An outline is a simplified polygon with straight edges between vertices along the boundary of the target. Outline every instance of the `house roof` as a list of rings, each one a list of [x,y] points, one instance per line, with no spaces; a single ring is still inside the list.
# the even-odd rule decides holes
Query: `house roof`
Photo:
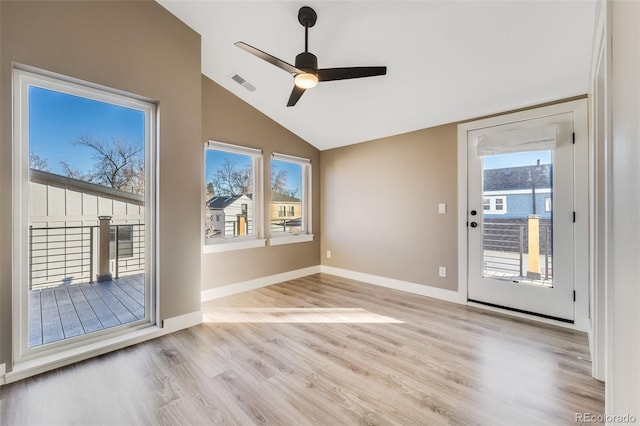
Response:
[[[484,170],[484,191],[493,191],[531,189],[533,184],[536,188],[547,188],[551,187],[552,177],[552,164],[543,164],[537,165]]]
[[[287,195],[273,192],[271,195],[271,201],[274,202],[288,202],[297,203],[301,201],[299,198],[294,197]]]
[[[224,209],[237,200],[243,197],[251,199],[251,194],[247,195],[243,195],[229,196],[215,196],[207,201],[206,202],[206,206],[211,209]]]
[[[40,170],[30,169],[29,174],[31,182],[38,183],[98,196],[110,198],[129,203],[139,205],[144,205],[144,196],[142,195],[116,189],[97,184],[60,175]]]

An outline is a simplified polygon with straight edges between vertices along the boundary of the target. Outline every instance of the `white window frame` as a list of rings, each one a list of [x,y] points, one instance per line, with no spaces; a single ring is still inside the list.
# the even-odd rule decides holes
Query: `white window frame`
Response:
[[[89,346],[98,347],[102,341],[108,342],[116,338],[123,338],[155,325],[157,316],[156,293],[157,265],[156,261],[157,221],[156,199],[157,153],[157,106],[152,100],[121,91],[28,66],[17,64],[12,69],[13,85],[13,228],[13,263],[15,267],[12,279],[13,295],[13,339],[14,371],[20,370],[22,365],[36,365],[43,360],[54,359],[61,353],[78,353]],[[145,318],[127,324],[30,348],[28,338],[29,315],[28,306],[28,287],[26,283],[28,276],[28,235],[30,203],[29,150],[29,87],[36,87],[141,111],[145,113],[145,142],[145,238],[147,242],[145,249],[145,295]]]
[[[488,198],[490,202],[490,208],[487,210],[484,209],[484,202],[483,205],[483,214],[507,214],[507,196],[502,196],[484,195],[483,200]],[[497,210],[496,205],[497,207],[497,201],[498,199],[502,200],[502,204],[503,208],[502,210]]]
[[[305,158],[273,152],[271,156],[271,160],[287,162],[298,164],[302,167],[301,200],[301,206],[302,228],[300,232],[296,233],[286,233],[270,235],[269,245],[273,246],[287,244],[313,241],[314,236],[312,232],[312,171],[311,160]],[[287,211],[285,208],[285,216]]]
[[[204,234],[202,236],[202,250],[204,254],[239,250],[251,248],[262,247],[266,246],[266,239],[264,238],[262,209],[263,201],[262,167],[263,159],[262,150],[248,147],[210,140],[205,142],[204,151],[205,153],[203,165],[204,170],[206,171],[206,151],[210,149],[237,154],[249,156],[252,160],[253,191],[251,205],[252,203],[253,221],[253,232],[251,235],[220,238],[207,243]],[[206,175],[202,182],[206,186]],[[204,231],[204,222],[202,228]],[[206,220],[205,216],[202,220]]]

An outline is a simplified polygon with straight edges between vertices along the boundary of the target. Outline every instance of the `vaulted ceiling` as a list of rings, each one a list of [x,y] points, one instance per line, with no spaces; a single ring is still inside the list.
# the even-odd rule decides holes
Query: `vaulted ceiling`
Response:
[[[591,58],[595,10],[595,1],[528,0],[498,1],[470,0],[394,1],[228,1],[157,0],[163,6],[202,36],[202,73],[297,135],[322,150],[486,115],[587,93]],[[234,46],[234,42],[242,41],[293,64],[296,55],[304,50],[304,29],[298,21],[298,9],[304,5],[313,7],[318,16],[317,24],[309,30],[309,50],[317,56],[320,68],[380,65],[388,66],[387,75],[360,79],[324,82],[306,92],[295,107],[286,106],[294,82],[290,74]],[[230,78],[237,73],[256,89],[252,91]]]

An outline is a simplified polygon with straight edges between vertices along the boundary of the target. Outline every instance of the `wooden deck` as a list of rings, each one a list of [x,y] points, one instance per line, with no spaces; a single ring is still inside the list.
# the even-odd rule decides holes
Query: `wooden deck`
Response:
[[[29,291],[29,347],[35,347],[65,339],[98,331],[143,319],[145,314],[144,303],[144,274],[137,274],[99,283],[85,283],[69,285],[63,285],[56,287]]]

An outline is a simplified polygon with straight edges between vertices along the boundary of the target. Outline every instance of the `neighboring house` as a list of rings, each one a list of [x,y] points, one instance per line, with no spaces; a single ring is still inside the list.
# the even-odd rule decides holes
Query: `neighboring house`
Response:
[[[280,230],[284,231],[289,229],[289,227],[300,228],[301,226],[302,210],[302,204],[301,199],[284,194],[272,193],[271,197],[270,220],[272,226],[272,230]]]
[[[211,238],[247,235],[253,232],[253,223],[248,219],[253,217],[253,210],[251,194],[247,195],[227,196],[215,196],[207,201],[206,205],[208,209],[205,222],[205,238]]]
[[[534,199],[535,201],[535,214],[544,220],[551,219],[552,201],[551,185],[552,179],[552,164],[547,164],[484,170],[483,210],[485,219],[526,219],[529,215],[534,214]]]
[[[116,271],[116,247],[118,254],[117,274],[138,273],[144,269],[144,197],[139,195],[43,171],[30,170],[30,245],[31,287],[77,282],[86,282],[94,279],[97,269],[98,234],[99,216],[111,216],[110,248],[111,272]],[[116,231],[118,244],[116,245]]]

